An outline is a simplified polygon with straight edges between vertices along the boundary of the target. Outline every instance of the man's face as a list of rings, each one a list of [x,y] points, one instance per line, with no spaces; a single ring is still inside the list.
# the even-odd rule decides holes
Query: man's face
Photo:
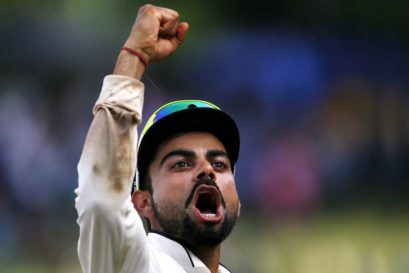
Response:
[[[232,167],[224,146],[215,136],[204,132],[191,132],[169,139],[160,145],[154,160],[149,167],[149,172],[153,189],[152,198],[155,219],[151,219],[152,229],[165,233],[180,240],[189,245],[204,245],[215,246],[224,240],[230,233],[238,216],[239,206],[239,200],[232,171]]]

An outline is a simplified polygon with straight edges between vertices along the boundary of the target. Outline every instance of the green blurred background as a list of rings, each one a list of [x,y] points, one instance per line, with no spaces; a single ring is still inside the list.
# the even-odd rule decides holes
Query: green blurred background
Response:
[[[145,117],[161,104],[170,100],[188,98],[211,100],[236,117],[242,136],[242,148],[237,170],[237,186],[242,202],[242,214],[233,234],[224,245],[223,263],[234,272],[324,273],[329,272],[368,273],[409,273],[408,197],[409,167],[409,31],[408,2],[379,0],[253,1],[184,1],[154,1],[150,3],[175,8],[190,25],[190,32],[184,45],[176,54],[160,64],[151,64],[143,80],[146,84]],[[0,0],[0,125],[0,271],[9,273],[36,272],[72,273],[81,271],[76,252],[78,233],[73,191],[77,184],[76,166],[92,115],[91,110],[99,92],[103,77],[112,71],[119,50],[127,37],[139,7],[146,2],[137,1],[87,0],[21,1]]]

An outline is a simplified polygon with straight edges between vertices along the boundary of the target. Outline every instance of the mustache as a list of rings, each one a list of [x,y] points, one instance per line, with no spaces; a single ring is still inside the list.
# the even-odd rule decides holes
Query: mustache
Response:
[[[197,180],[188,197],[185,203],[185,210],[192,201],[194,196],[194,194],[198,187],[202,185],[213,186],[216,188],[220,196],[223,207],[226,208],[226,206],[224,198],[220,190],[215,181],[215,180],[203,178]]]

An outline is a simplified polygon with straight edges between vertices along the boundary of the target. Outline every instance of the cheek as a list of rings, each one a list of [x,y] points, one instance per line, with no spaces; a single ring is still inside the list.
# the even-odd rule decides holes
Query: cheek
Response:
[[[225,183],[223,187],[219,189],[222,191],[224,199],[225,199],[227,207],[231,207],[235,208],[238,206],[239,200],[238,194],[236,188],[234,181],[235,180],[233,180],[226,183]]]
[[[179,183],[172,183],[172,181],[161,180],[163,181],[159,182],[163,184],[155,186],[157,187],[153,189],[153,198],[155,202],[161,202],[164,204],[168,204],[170,203],[174,204],[183,203],[187,197],[189,193],[186,193],[187,190],[184,186]]]

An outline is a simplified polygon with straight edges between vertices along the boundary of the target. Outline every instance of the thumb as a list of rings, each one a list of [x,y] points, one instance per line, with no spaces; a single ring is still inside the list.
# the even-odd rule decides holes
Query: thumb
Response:
[[[184,41],[189,28],[189,24],[187,22],[183,22],[178,25],[178,27],[177,32],[175,36],[179,44],[182,44]]]

